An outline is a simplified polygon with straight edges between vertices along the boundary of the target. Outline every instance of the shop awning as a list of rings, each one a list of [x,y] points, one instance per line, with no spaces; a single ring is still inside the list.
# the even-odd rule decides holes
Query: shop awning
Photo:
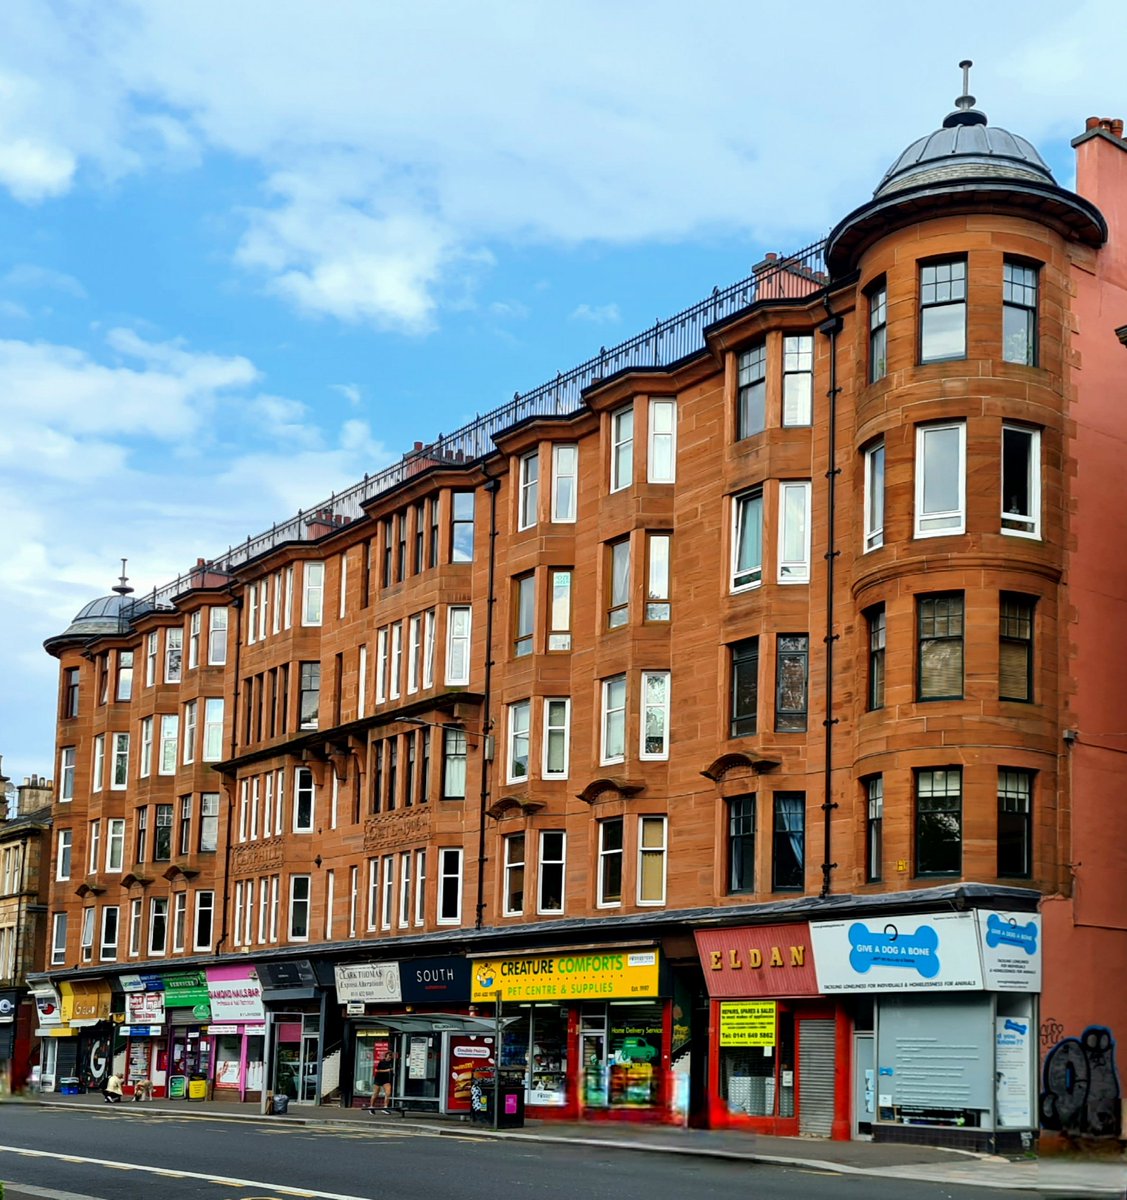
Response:
[[[110,1019],[112,996],[108,982],[102,979],[64,981],[60,982],[62,1016],[64,1021],[75,1027],[91,1026]]]
[[[460,1014],[442,1013],[421,1014],[417,1013],[374,1016],[351,1019],[358,1028],[373,1027],[408,1033],[426,1033],[438,1031],[452,1031],[462,1033],[490,1034],[496,1031],[498,1023],[493,1017],[477,1017]],[[518,1016],[501,1018],[500,1025],[504,1027],[519,1020]]]

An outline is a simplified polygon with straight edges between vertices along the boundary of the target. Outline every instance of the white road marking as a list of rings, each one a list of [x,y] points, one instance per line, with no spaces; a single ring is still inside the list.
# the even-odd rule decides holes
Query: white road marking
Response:
[[[252,1187],[261,1191],[316,1200],[371,1200],[367,1197],[289,1187],[265,1181],[243,1179],[206,1173],[155,1167],[145,1165],[10,1146],[0,1145],[0,1153],[10,1153],[22,1156],[57,1160],[153,1174],[167,1177],[198,1180],[237,1187]],[[15,1190],[21,1190],[23,1185],[13,1181],[9,1184]]]
[[[45,1188],[39,1186],[22,1183],[18,1184],[7,1183],[8,1190],[43,1198],[41,1200],[98,1200],[98,1198],[84,1194]]]

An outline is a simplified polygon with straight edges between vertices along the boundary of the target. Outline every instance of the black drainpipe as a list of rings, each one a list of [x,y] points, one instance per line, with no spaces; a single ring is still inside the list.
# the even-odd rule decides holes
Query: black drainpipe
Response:
[[[832,872],[838,866],[832,859],[832,814],[837,805],[833,798],[833,769],[832,744],[833,728],[839,721],[833,714],[834,650],[836,640],[834,595],[836,559],[841,551],[836,549],[835,532],[836,504],[836,483],[840,470],[836,464],[836,402],[840,390],[837,383],[836,342],[843,323],[841,317],[832,312],[828,299],[822,301],[829,316],[819,327],[819,332],[830,339],[830,380],[827,395],[829,403],[828,419],[827,506],[826,593],[825,668],[824,768],[823,821],[823,849],[821,898],[827,898],[832,890]]]
[[[214,947],[214,953],[218,955],[228,939],[228,911],[231,867],[232,837],[231,833],[234,809],[234,789],[225,789],[227,796],[227,819],[225,827],[224,866],[221,911],[221,934]],[[233,670],[234,686],[231,717],[232,727],[229,756],[235,758],[237,751],[238,709],[240,690],[239,680],[241,640],[240,615],[242,608],[242,599],[232,594],[230,606],[235,612],[234,628],[236,636],[235,640]]]
[[[486,852],[486,821],[489,793],[489,775],[492,759],[491,681],[493,662],[493,627],[495,602],[496,540],[497,534],[496,511],[500,480],[486,473],[485,489],[490,497],[486,626],[486,638],[480,742],[481,758],[481,781],[478,818],[479,822],[475,930],[481,930],[484,924]]]

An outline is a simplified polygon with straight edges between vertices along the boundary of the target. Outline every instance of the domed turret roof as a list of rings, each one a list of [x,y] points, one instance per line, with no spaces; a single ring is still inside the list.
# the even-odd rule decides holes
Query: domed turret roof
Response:
[[[1030,142],[1001,128],[990,127],[985,114],[975,108],[975,98],[969,94],[969,60],[959,64],[963,71],[963,93],[956,101],[956,109],[945,118],[939,129],[913,142],[896,159],[880,181],[872,199],[845,217],[831,232],[827,240],[826,260],[832,276],[855,270],[864,250],[888,234],[936,215],[1003,213],[1031,218],[1069,239],[1100,247],[1107,238],[1107,224],[1093,203],[1059,186],[1045,162]]]
[[[945,119],[941,128],[917,140],[907,147],[889,168],[873,194],[878,198],[907,187],[954,178],[965,179],[1025,180],[1056,185],[1050,169],[1030,142],[1002,128],[988,126],[987,115],[964,104]],[[956,103],[973,102],[973,97],[963,96]]]
[[[100,597],[85,604],[75,616],[65,631],[48,639],[44,644],[49,651],[69,641],[82,641],[103,636],[114,636],[127,632],[132,621],[142,614],[152,611],[154,606],[151,601],[137,598],[132,595],[132,588],[127,586],[123,574],[121,583],[112,594]]]

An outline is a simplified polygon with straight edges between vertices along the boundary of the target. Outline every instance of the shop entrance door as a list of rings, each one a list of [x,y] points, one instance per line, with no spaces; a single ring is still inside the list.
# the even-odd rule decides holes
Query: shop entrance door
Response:
[[[284,1095],[298,1104],[316,1104],[318,1100],[319,1054],[320,1043],[318,1014],[297,1014],[277,1017],[275,1021],[274,1092]]]
[[[184,1099],[188,1096],[187,1082],[194,1077],[208,1079],[211,1063],[211,1039],[200,1035],[198,1030],[179,1029],[172,1032],[168,1097]]]
[[[582,1101],[585,1106],[595,1108],[607,1106],[608,1100],[606,1050],[606,1033],[586,1030],[580,1034],[580,1059],[582,1066],[583,1096]]]
[[[799,1020],[799,1133],[806,1136],[830,1137],[832,1131],[834,1101],[835,1020],[827,1019]]]
[[[853,1108],[852,1137],[856,1140],[872,1140],[876,1098],[876,1074],[874,1052],[874,1037],[872,1032],[854,1033],[853,1076]]]

